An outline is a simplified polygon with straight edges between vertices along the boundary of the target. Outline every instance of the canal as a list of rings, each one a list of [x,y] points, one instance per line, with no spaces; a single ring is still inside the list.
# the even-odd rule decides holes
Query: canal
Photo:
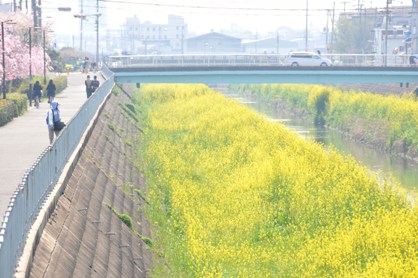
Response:
[[[323,127],[314,126],[312,119],[303,119],[284,111],[277,111],[272,103],[264,103],[256,100],[246,99],[234,94],[226,94],[230,97],[246,105],[250,108],[266,116],[271,121],[281,123],[301,136],[309,140],[314,140],[328,146],[332,145],[340,152],[346,155],[352,155],[355,159],[368,168],[377,173],[393,176],[401,185],[410,196],[418,187],[418,163],[401,157],[392,155],[386,152],[377,150],[369,146],[354,141],[337,131]]]

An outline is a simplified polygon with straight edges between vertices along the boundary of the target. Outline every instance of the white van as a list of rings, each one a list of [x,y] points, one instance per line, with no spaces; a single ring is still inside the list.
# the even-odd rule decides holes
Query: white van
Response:
[[[284,60],[284,64],[288,66],[332,66],[332,62],[328,59],[323,57],[315,53],[311,52],[290,52],[288,56],[286,56]]]

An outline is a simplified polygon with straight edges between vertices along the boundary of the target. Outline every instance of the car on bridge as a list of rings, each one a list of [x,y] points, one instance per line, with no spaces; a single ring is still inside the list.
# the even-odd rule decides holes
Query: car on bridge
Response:
[[[311,52],[291,52],[285,57],[284,62],[284,64],[288,66],[295,66],[293,67],[302,66],[332,66],[332,61],[319,55],[319,54]]]

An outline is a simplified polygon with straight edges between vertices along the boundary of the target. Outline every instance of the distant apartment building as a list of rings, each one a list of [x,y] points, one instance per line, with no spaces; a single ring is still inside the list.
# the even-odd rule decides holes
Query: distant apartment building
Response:
[[[138,16],[133,16],[135,17],[128,18],[127,17],[126,22],[123,26],[122,33],[123,36],[122,41],[122,49],[126,50],[126,51],[131,53],[135,53],[140,44],[139,38],[140,36],[140,22]]]

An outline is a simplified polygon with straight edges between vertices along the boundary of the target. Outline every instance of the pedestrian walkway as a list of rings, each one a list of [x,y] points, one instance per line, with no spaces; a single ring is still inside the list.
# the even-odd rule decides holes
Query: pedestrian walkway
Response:
[[[17,118],[0,128],[0,224],[3,220],[4,214],[10,201],[12,195],[21,182],[26,171],[30,169],[40,155],[49,145],[48,129],[45,120],[46,114],[49,108],[49,104],[45,100],[40,104],[40,108],[30,107],[24,115]],[[68,87],[62,92],[56,95],[56,100],[60,103],[61,117],[66,124],[73,117],[86,100],[86,95],[84,83],[86,75],[79,73],[73,73],[68,76]],[[100,80],[102,84],[104,80]]]

